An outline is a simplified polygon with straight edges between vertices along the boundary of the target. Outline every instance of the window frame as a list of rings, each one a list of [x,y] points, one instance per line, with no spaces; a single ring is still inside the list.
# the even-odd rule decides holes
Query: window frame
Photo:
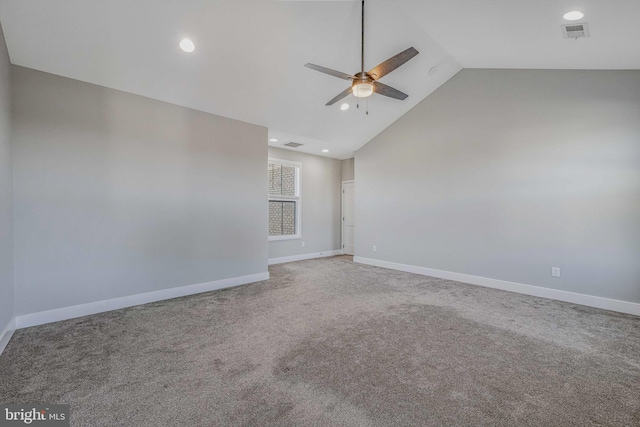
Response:
[[[267,204],[271,201],[280,201],[295,202],[295,224],[296,234],[290,235],[268,235],[268,241],[274,241],[289,240],[302,239],[302,223],[301,219],[302,215],[302,190],[301,175],[302,163],[270,157],[268,159],[267,172],[268,170],[268,164],[274,164],[284,166],[295,167],[295,196],[274,196],[269,194],[269,190],[267,187]]]

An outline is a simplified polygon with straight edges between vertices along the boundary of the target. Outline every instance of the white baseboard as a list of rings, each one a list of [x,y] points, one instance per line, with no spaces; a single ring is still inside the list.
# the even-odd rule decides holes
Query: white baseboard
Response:
[[[331,250],[327,251],[312,253],[291,256],[275,258],[271,258],[267,261],[269,265],[280,264],[290,262],[305,260],[323,257],[327,257],[339,255],[343,254],[343,250]]]
[[[629,314],[640,316],[640,304],[595,296],[524,284],[446,271],[391,262],[355,256],[354,262],[385,268],[456,281],[464,283],[499,289],[544,298],[551,299]]]
[[[4,350],[9,342],[14,332],[15,328],[15,317],[9,321],[9,322],[5,328],[0,335],[0,356]]]
[[[128,307],[175,298],[252,283],[269,279],[269,272],[261,273],[225,279],[198,284],[177,287],[123,297],[66,307],[40,312],[17,316],[15,320],[16,329],[40,325],[53,322],[75,318]]]

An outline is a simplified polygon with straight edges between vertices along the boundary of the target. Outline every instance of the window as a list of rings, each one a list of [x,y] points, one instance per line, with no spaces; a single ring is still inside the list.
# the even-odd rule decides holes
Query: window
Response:
[[[268,190],[269,204],[269,240],[280,240],[301,238],[300,221],[300,172],[301,164],[282,160],[269,159],[268,168],[268,178],[269,186]]]

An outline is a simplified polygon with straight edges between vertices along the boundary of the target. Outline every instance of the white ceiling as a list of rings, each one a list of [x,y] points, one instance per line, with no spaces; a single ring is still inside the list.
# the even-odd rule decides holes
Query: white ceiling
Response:
[[[640,0],[491,0],[409,1],[397,0],[408,7],[421,27],[426,31],[465,68],[579,69],[640,69]],[[589,38],[574,40],[562,38],[561,25],[571,23],[562,18],[563,13],[574,10],[582,11],[585,16],[577,23],[588,22],[591,33]]]
[[[307,61],[353,74],[359,69],[360,1],[191,0],[0,0],[0,16],[12,63],[269,127],[269,136],[279,138],[275,146],[294,140],[306,144],[297,150],[322,155],[321,148],[329,149],[328,157],[346,158],[464,67],[521,68],[640,69],[640,0],[367,0],[366,69],[413,45],[421,54],[381,81],[411,95],[403,102],[376,95],[368,99],[369,115],[356,108],[354,96],[345,99],[352,107],[343,113],[337,104],[329,108],[323,104],[348,86],[348,82],[302,67]],[[576,9],[584,11],[592,37],[575,41],[561,38],[562,13]],[[178,42],[186,36],[196,43],[196,51],[189,55],[178,49]],[[437,65],[437,73],[428,74]]]

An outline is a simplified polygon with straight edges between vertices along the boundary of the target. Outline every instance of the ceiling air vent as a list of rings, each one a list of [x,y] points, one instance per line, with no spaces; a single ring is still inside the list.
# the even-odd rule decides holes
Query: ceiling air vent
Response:
[[[589,29],[587,23],[579,23],[577,24],[568,24],[562,25],[563,30],[563,34],[565,38],[577,39],[578,38],[589,37]]]
[[[303,145],[305,144],[303,144],[294,142],[290,142],[282,145],[293,148],[297,148]]]

